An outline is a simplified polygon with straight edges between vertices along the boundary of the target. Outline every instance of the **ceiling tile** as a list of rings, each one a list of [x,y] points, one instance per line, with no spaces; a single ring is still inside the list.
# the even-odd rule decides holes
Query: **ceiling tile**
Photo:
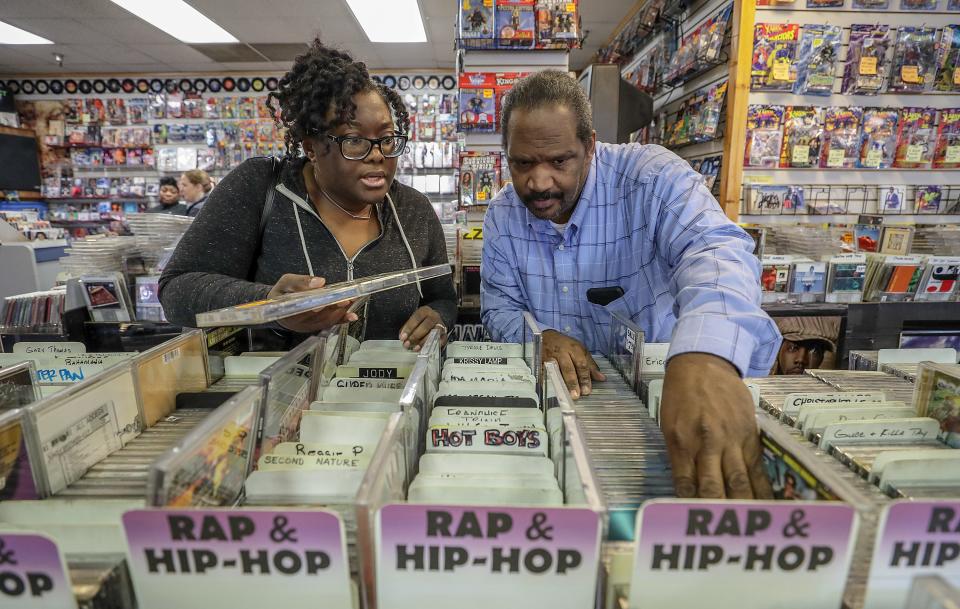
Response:
[[[156,27],[124,11],[121,18],[103,19],[82,19],[81,23],[91,29],[98,31],[110,41],[121,43],[150,44],[168,44],[180,41]]]
[[[117,62],[145,64],[152,62],[153,58],[145,54],[132,45],[106,44],[86,44],[84,45],[64,45],[69,49],[65,53],[69,58],[69,53],[76,51],[80,51],[98,61],[109,63]]]
[[[151,45],[142,45],[138,48],[141,52],[157,61],[168,64],[187,63],[193,63],[212,62],[205,55],[185,44],[181,43],[175,44]]]
[[[79,18],[116,17],[118,13],[125,13],[124,10],[111,2],[104,0],[3,0],[2,12],[3,18],[47,18],[53,16],[68,18]]]

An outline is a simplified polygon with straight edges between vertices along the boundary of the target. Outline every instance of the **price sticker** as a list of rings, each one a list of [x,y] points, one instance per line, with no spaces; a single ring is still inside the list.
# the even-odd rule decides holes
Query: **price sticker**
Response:
[[[491,89],[485,89],[484,88],[483,93],[484,98],[489,99],[493,98],[494,91]]]
[[[923,161],[923,159],[925,148],[923,145],[916,144],[907,146],[906,161],[912,163],[919,163]]]
[[[867,75],[865,76],[877,75],[878,69],[878,57],[866,56],[860,58],[859,69],[860,75]]]
[[[465,12],[466,11],[470,10],[471,6],[471,4],[470,0],[463,0],[462,4],[462,8]]]
[[[871,150],[868,151],[864,161],[864,166],[870,168],[879,168],[882,162],[883,158],[883,152],[880,150]]]
[[[918,66],[903,66],[901,69],[901,78],[904,83],[916,84],[921,82]]]
[[[954,69],[953,76],[953,81],[954,85],[960,85],[960,67]]]
[[[494,5],[494,0],[484,0],[484,7],[488,8],[492,8]]]
[[[570,2],[571,3],[567,3],[565,8],[565,12],[570,13],[575,13],[577,8],[576,3]]]
[[[795,165],[805,165],[809,164],[810,151],[810,147],[806,145],[795,145],[792,149],[792,163]]]
[[[830,168],[840,168],[844,166],[845,160],[845,149],[831,149],[828,154],[827,165]]]
[[[946,150],[945,159],[945,163],[960,163],[960,145],[956,145],[954,146],[948,146]]]
[[[779,61],[774,63],[772,71],[772,80],[787,81],[791,80],[790,71],[791,66],[789,62],[783,61]]]

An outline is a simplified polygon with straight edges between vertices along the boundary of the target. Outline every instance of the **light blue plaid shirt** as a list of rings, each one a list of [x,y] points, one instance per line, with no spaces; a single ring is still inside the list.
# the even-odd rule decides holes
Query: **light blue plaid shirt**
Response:
[[[672,342],[668,357],[689,352],[711,353],[731,362],[745,376],[764,376],[770,371],[782,340],[776,325],[760,307],[759,262],[753,254],[754,240],[725,216],[697,173],[683,160],[660,146],[598,144],[582,194],[562,237],[548,220],[537,219],[525,207],[510,184],[491,201],[484,224],[481,276],[482,321],[495,341],[521,342],[523,310],[532,312],[543,329],[553,329],[582,341],[591,352],[605,352],[608,344],[610,309],[626,314],[644,330],[647,342]],[[624,296],[604,307],[588,303],[586,292],[590,288],[618,286],[624,290]]]

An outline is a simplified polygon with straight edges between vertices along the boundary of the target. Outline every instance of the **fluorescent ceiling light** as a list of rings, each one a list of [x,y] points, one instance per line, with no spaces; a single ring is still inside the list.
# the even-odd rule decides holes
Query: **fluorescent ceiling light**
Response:
[[[427,42],[424,26],[417,0],[346,0],[350,8],[371,42],[378,43],[420,43]]]
[[[240,42],[235,37],[191,6],[182,0],[110,0],[116,4],[165,32],[186,43],[231,43]]]
[[[1,21],[0,22],[0,44],[54,44],[49,40],[36,35]]]

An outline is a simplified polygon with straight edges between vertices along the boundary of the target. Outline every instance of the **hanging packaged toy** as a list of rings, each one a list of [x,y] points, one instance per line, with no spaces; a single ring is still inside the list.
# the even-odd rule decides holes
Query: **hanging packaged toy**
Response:
[[[885,9],[889,8],[889,0],[853,0],[852,7],[855,8],[866,9],[870,10]]]
[[[960,11],[960,0],[948,0],[947,5],[947,11]]]
[[[748,109],[747,124],[747,143],[745,159],[745,166],[751,167],[774,168],[779,164],[782,139],[782,131],[781,127],[784,110],[783,106],[771,105],[750,105]]]
[[[567,0],[537,0],[536,6],[537,18],[537,33],[538,45],[542,47],[551,47],[563,45],[567,45],[578,38],[578,3]]]
[[[818,8],[841,7],[845,4],[845,0],[807,0],[807,8],[811,8],[814,9]]]
[[[934,86],[937,91],[949,92],[960,91],[960,25],[947,25],[943,29],[938,47],[938,68]]]
[[[712,87],[707,94],[705,102],[701,108],[696,137],[697,141],[708,141],[716,138],[728,85],[727,81]]]
[[[494,0],[462,0],[460,14],[459,34],[461,39],[486,39],[491,41],[494,37]]]
[[[820,25],[806,25],[803,29],[797,61],[797,79],[793,88],[794,94],[805,94],[827,96],[832,95],[835,78],[835,62],[839,55],[841,43],[841,30],[840,26]]]
[[[496,116],[495,77],[494,73],[461,73],[460,78],[460,116],[459,125],[461,130],[467,132],[495,132],[496,128],[495,114]]]
[[[896,139],[898,115],[896,110],[873,108],[864,111],[862,123],[863,138],[860,155],[860,167],[870,169],[884,169],[892,166],[896,149]]]
[[[885,25],[853,24],[851,28],[849,45],[842,86],[842,94],[870,95],[879,93],[882,89],[886,68],[886,57],[889,44],[889,26]]]
[[[929,168],[933,155],[934,132],[933,128],[936,116],[936,110],[929,108],[903,108],[900,112],[897,146],[894,167],[903,168]]]
[[[794,24],[759,23],[755,26],[754,49],[752,67],[752,89],[757,90],[778,90],[787,91],[792,90],[796,75],[795,59],[799,34],[799,26]]]
[[[918,10],[929,11],[937,11],[940,0],[900,0],[900,10],[905,11],[914,11]]]
[[[499,48],[531,48],[535,42],[536,19],[535,8],[532,0],[497,0],[496,13],[495,18],[497,43]]]
[[[697,63],[702,67],[711,65],[718,61],[732,14],[733,6],[731,2],[723,11],[708,21],[700,37],[700,44],[697,53]]]
[[[817,166],[819,162],[820,147],[823,128],[822,121],[822,108],[794,106],[786,109],[784,116],[783,141],[780,163],[780,167],[787,168],[809,168]]]
[[[863,108],[855,107],[831,107],[826,109],[824,116],[824,134],[821,146],[820,167],[833,169],[846,168],[856,168],[860,149],[859,127],[863,116]]]
[[[937,131],[937,139],[933,163],[934,168],[941,169],[955,169],[960,168],[960,108],[940,109],[939,123]]]
[[[933,84],[935,76],[937,55],[936,42],[936,28],[900,27],[898,31],[897,42],[895,50],[889,90],[904,92],[922,92],[928,90]]]

